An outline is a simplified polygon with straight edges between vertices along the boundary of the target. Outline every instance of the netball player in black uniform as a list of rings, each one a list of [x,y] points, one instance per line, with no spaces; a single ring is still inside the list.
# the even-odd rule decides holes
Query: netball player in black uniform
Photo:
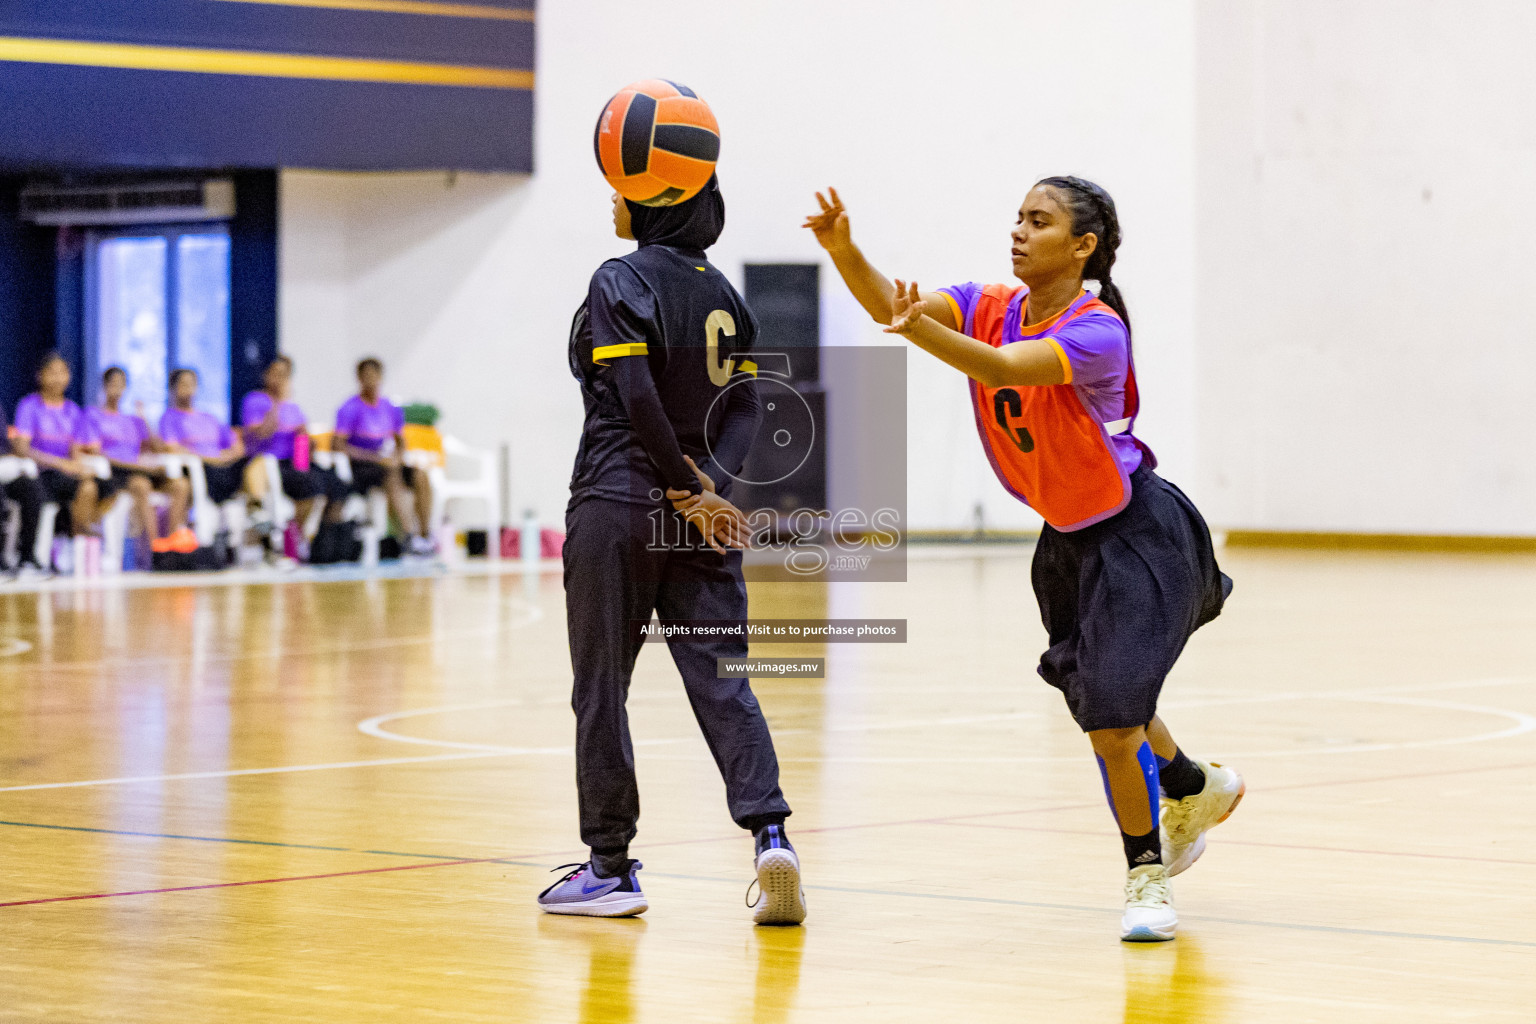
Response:
[[[745,520],[727,499],[731,475],[739,473],[762,417],[754,388],[737,386],[720,396],[735,373],[752,371],[739,357],[753,346],[756,325],[739,294],[704,255],[724,227],[724,202],[714,178],[698,195],[673,207],[646,207],[615,197],[615,229],[619,237],[639,241],[637,251],[602,264],[573,323],[568,356],[585,398],[585,423],[573,475],[563,559],[577,732],[576,755],[581,836],[592,855],[537,898],[547,913],[629,917],[648,908],[628,848],[637,831],[639,800],[625,701],[644,626],[655,612],[664,621],[747,619],[747,599],[741,564]],[[794,924],[806,916],[798,860],[783,831],[790,810],[781,792],[777,759],[765,720],[746,678],[716,679],[717,658],[745,658],[748,644],[742,639],[668,641],[697,720],[724,780],[732,820],[754,834],[759,894],[753,908],[756,924]]]

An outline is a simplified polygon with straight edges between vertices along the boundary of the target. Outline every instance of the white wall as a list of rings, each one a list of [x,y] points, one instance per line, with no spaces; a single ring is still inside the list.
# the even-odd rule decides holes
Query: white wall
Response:
[[[1536,477],[1526,443],[1536,391],[1536,324],[1527,299],[1536,266],[1536,73],[1529,47],[1536,34],[1536,6],[1520,0],[1457,3],[1313,0],[1201,0],[1198,18],[1198,193],[1201,492],[1211,519],[1235,527],[1378,532],[1536,534]]]
[[[1023,192],[1041,175],[1075,172],[1101,182],[1117,197],[1127,239],[1116,271],[1134,318],[1145,409],[1141,429],[1176,480],[1196,476],[1194,299],[1194,0],[1111,0],[1085,11],[1059,2],[984,0],[946,5],[916,2],[725,4],[701,1],[565,0],[540,6],[535,175],[531,177],[285,173],[282,182],[282,346],[298,359],[297,397],[317,419],[346,396],[355,358],[376,353],[388,363],[390,392],[437,401],[449,429],[478,444],[512,443],[514,507],[535,506],[546,520],[559,517],[581,420],[579,393],[565,366],[566,328],[595,265],[625,248],[610,232],[607,189],[592,161],[591,132],[597,113],[615,88],[640,77],[664,76],[689,84],[711,103],[723,127],[721,178],[729,208],[729,228],[711,257],[738,280],[742,262],[815,260],[821,252],[800,225],[815,189],[834,182],[850,205],[856,236],[880,268],[931,286],[970,279],[1007,280],[1008,233]],[[979,451],[961,376],[915,351],[909,359],[910,504],[914,528],[967,527],[978,503],[991,527],[1027,526],[1038,520],[1001,491]],[[884,343],[827,265],[824,278],[824,344]]]

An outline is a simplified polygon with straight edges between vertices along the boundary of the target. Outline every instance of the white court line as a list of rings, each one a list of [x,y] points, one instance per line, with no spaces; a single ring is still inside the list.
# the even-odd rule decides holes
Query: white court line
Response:
[[[85,787],[146,782],[157,782],[287,773],[374,766],[407,764],[493,756],[485,753],[447,753],[434,755],[301,765],[125,777],[0,787],[0,792],[11,792]]]
[[[1432,740],[1326,748],[1307,748],[1242,753],[1243,757],[1294,756],[1321,752],[1333,754],[1368,752],[1486,741],[1536,731],[1536,716],[1510,710],[1450,702],[1421,701],[1387,696],[1395,693],[1496,686],[1530,681],[1519,677],[1500,677],[1492,679],[1373,688],[1329,693],[1296,692],[1167,702],[1165,708],[1193,708],[1306,700],[1337,700],[1429,706],[1472,713],[1480,713],[1513,719],[1516,725],[1507,729],[1470,736],[1436,738]],[[411,736],[382,728],[383,723],[424,716],[503,708],[528,703],[521,699],[501,699],[470,704],[446,705],[389,713],[369,718],[358,724],[359,730],[378,739],[456,749],[506,751],[505,747]],[[859,733],[956,725],[985,724],[1045,717],[1046,712],[1009,712],[1003,713],[833,725],[813,729],[801,728],[773,729],[774,736],[837,733]],[[980,762],[1046,762],[1079,760],[1070,756],[981,758]],[[651,746],[687,742],[691,737],[635,741],[637,745]],[[893,759],[875,758],[882,763]],[[958,758],[966,762],[979,759]],[[697,755],[682,755],[685,760]]]
[[[416,716],[457,711],[484,710],[521,704],[521,699],[499,700],[390,713],[365,720],[358,725],[373,724],[366,734],[391,741],[462,748],[449,753],[412,757],[102,779],[0,787],[0,792],[69,788],[119,784],[217,778],[510,756],[571,754],[573,747],[502,747],[409,737],[382,729],[381,722]],[[1165,706],[1187,708],[1312,699],[1355,699],[1386,703],[1401,703],[1506,717],[1517,723],[1509,728],[1485,734],[1400,743],[1242,753],[1239,758],[1370,752],[1487,741],[1536,732],[1536,716],[1504,709],[1439,701],[1423,701],[1389,697],[1391,693],[1473,688],[1526,683],[1532,681],[1518,676],[1479,680],[1399,686],[1332,693],[1292,693],[1174,702]],[[1031,763],[1079,761],[1079,757],[928,758],[834,757],[782,758],[784,762],[849,763]],[[929,727],[939,724],[973,724],[1041,716],[1033,711],[993,715],[841,726],[823,730],[776,730],[777,735],[805,734],[825,731],[856,732],[896,728]],[[689,737],[636,740],[633,746],[646,747],[688,742],[698,737]],[[701,760],[697,755],[659,755],[656,759]]]
[[[0,657],[9,657],[25,653],[34,647],[30,642],[19,638],[2,638],[0,642]]]
[[[397,765],[511,755],[571,752],[574,748],[521,748],[497,747],[455,753],[297,765],[125,777],[0,787],[0,793],[100,786],[152,782],[159,782],[289,773],[365,767]],[[514,598],[503,602],[514,610],[524,612],[526,617],[506,624],[505,629],[517,629],[542,620],[544,616],[542,609]],[[464,632],[477,634],[500,630],[502,626]],[[440,638],[439,634],[419,639],[434,640]]]

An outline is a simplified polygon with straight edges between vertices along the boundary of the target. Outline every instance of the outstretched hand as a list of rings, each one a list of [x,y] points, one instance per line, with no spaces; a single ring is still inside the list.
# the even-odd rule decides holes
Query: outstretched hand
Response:
[[[905,334],[912,330],[923,317],[925,307],[916,282],[905,283],[897,278],[894,283],[894,294],[892,304],[892,317],[890,325],[884,329],[885,333]]]
[[[815,193],[821,212],[808,216],[802,227],[812,230],[819,244],[831,253],[852,245],[849,217],[835,188],[829,188],[830,201],[820,192]]]

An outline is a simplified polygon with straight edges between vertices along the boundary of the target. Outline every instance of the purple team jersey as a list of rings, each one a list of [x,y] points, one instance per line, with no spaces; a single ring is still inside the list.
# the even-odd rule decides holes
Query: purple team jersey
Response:
[[[22,399],[17,408],[15,426],[17,434],[28,439],[31,446],[39,452],[65,459],[70,457],[73,443],[85,420],[83,413],[77,404],[66,398],[56,407],[45,403],[40,394],[34,393]]]
[[[93,407],[85,411],[81,433],[77,438],[82,444],[99,443],[101,454],[111,461],[119,463],[138,463],[144,444],[150,435],[146,422],[141,417],[107,410],[99,407]]]
[[[1023,327],[1021,315],[1004,338],[1004,344],[1042,336],[1054,346],[1067,371],[1067,383],[1073,387],[1086,410],[1103,425],[1126,418],[1126,387],[1130,364],[1129,336],[1122,321],[1102,311],[1090,311],[1057,328],[1058,317],[1047,323]],[[974,282],[939,289],[953,301],[964,331],[984,286]],[[1117,457],[1128,475],[1142,463],[1143,453],[1130,432],[1109,435]]]
[[[252,456],[269,454],[283,460],[292,459],[294,451],[294,440],[297,434],[305,430],[307,422],[300,406],[290,401],[282,403],[278,413],[278,426],[276,431],[265,440],[246,430],[246,448]],[[244,398],[241,407],[241,423],[248,429],[261,423],[273,405],[273,399],[264,391],[249,392]]]
[[[229,426],[210,414],[199,410],[183,410],[172,407],[166,410],[160,421],[159,428],[162,441],[175,443],[201,458],[217,457],[233,445],[233,432]]]
[[[355,394],[341,406],[337,414],[335,432],[338,438],[357,448],[375,452],[379,451],[387,440],[396,436],[402,431],[404,423],[404,413],[386,398],[379,397],[376,404],[371,405]]]

